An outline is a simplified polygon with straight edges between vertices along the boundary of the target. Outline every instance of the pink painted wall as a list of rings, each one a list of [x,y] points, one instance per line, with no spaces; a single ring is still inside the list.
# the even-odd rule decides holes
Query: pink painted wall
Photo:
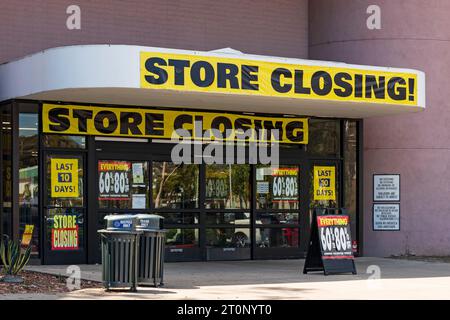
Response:
[[[211,50],[229,47],[248,53],[302,58],[306,58],[308,53],[308,0],[268,0],[250,1],[232,0],[222,1],[200,0],[76,0],[0,0],[0,63],[16,59],[31,53],[54,47],[79,44],[124,44],[150,46],[192,50]],[[81,8],[81,30],[68,30],[66,26],[66,8],[74,3]]]
[[[413,68],[426,72],[426,110],[422,113],[364,120],[364,255],[386,256],[393,254],[450,255],[450,107],[448,77],[450,73],[450,0],[376,0],[310,0],[309,14],[310,30],[309,58],[341,61],[351,63]],[[372,232],[372,177],[373,173],[401,173],[401,232]],[[381,30],[369,30],[366,26],[366,7],[375,3],[381,7]]]

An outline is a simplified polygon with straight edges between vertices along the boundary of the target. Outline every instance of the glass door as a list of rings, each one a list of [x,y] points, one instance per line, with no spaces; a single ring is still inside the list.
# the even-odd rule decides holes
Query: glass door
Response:
[[[96,232],[91,232],[94,241],[91,241],[89,246],[90,252],[90,260],[100,262],[101,256],[100,238],[97,231],[106,227],[104,218],[106,215],[123,214],[131,214],[150,213],[150,199],[149,192],[150,188],[149,173],[149,161],[135,154],[111,153],[99,152],[95,161],[94,170],[95,182],[90,189],[94,200],[93,202],[94,212],[93,216],[94,222],[89,225]]]
[[[204,216],[205,224],[205,252],[206,260],[232,260],[251,259],[251,254],[252,235],[251,230],[251,166],[247,164],[206,164],[205,169]]]
[[[255,230],[254,234],[255,244],[254,255],[255,259],[259,259],[299,257],[303,255],[302,249],[300,245],[300,241],[303,237],[302,232],[302,225],[304,205],[304,171],[303,166],[296,164],[281,164],[277,166],[263,165],[256,166],[255,171],[255,217],[254,224]]]
[[[165,257],[166,261],[193,261],[202,259],[201,241],[200,210],[200,165],[196,164],[174,164],[167,155],[154,155],[152,163],[152,189],[151,193],[152,209],[154,213],[165,217],[164,224],[167,231],[166,236],[166,250]]]
[[[44,155],[45,166],[44,189],[46,192],[43,197],[44,203],[44,264],[79,264],[86,263],[86,211],[85,186],[84,182],[85,176],[85,159],[84,155],[62,152],[46,152]]]

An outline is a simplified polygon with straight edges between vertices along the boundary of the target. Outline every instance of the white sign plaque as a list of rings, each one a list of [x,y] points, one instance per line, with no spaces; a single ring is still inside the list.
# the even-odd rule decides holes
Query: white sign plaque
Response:
[[[373,231],[400,231],[400,204],[373,204]]]
[[[400,174],[375,174],[373,177],[373,201],[400,201]]]

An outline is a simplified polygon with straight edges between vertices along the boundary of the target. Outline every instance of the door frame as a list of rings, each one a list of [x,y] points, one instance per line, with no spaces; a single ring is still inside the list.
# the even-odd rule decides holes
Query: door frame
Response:
[[[42,149],[40,162],[41,170],[39,180],[42,187],[40,206],[41,218],[41,232],[42,258],[43,264],[83,264],[87,263],[87,249],[89,241],[88,231],[89,217],[88,199],[86,178],[88,173],[87,166],[86,151],[81,151],[77,149],[69,150],[51,149]],[[48,246],[50,239],[48,239],[47,226],[47,209],[59,208],[61,207],[49,206],[47,194],[44,190],[48,190],[47,167],[47,157],[57,155],[64,157],[81,157],[83,164],[83,207],[75,207],[78,209],[82,209],[84,212],[83,236],[84,236],[82,249],[75,252],[70,250],[53,252]]]
[[[299,199],[299,208],[296,210],[280,210],[272,209],[264,211],[256,208],[256,165],[253,165],[252,176],[252,185],[254,186],[252,194],[252,231],[253,235],[252,240],[252,259],[271,259],[302,258],[306,256],[307,247],[307,243],[309,239],[309,217],[307,213],[309,204],[308,201],[309,197],[308,192],[308,171],[307,155],[305,149],[301,147],[300,148],[291,150],[288,149],[284,151],[280,147],[280,162],[279,166],[288,165],[294,165],[299,167],[298,183]],[[280,211],[287,212],[299,212],[299,222],[295,225],[263,225],[267,228],[296,228],[298,231],[298,247],[290,248],[256,248],[256,228],[264,226],[256,223],[256,212],[278,212]]]
[[[92,137],[88,143],[90,152],[89,161],[89,166],[91,169],[89,173],[89,186],[88,190],[90,202],[89,201],[90,217],[88,225],[88,233],[89,237],[88,248],[88,259],[89,263],[98,263],[101,261],[100,244],[100,238],[97,231],[100,229],[99,223],[99,215],[105,213],[105,214],[114,213],[150,213],[152,209],[100,209],[98,202],[98,182],[99,176],[97,168],[99,160],[139,161],[147,161],[151,163],[150,155],[141,152],[143,150],[135,147],[126,148],[125,153],[122,148],[118,151],[113,149],[115,143],[117,148],[117,142],[103,141],[95,141],[95,137]],[[133,151],[141,151],[140,153],[134,152]],[[149,179],[151,179],[150,172],[149,173]],[[150,171],[150,164],[148,169]]]

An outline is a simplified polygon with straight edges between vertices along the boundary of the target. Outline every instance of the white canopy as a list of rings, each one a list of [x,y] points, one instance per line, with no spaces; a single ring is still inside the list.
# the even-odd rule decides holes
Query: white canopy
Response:
[[[425,74],[418,70],[353,65],[335,62],[296,59],[243,54],[238,51],[227,49],[208,52],[191,51],[149,47],[121,45],[79,45],[54,48],[40,52],[0,66],[0,101],[17,98],[37,100],[59,101],[96,104],[96,103],[138,106],[159,106],[232,111],[287,114],[313,116],[360,118],[415,112],[425,110]],[[413,105],[403,105],[384,103],[369,103],[362,101],[354,102],[320,99],[298,99],[287,97],[279,97],[176,90],[158,90],[141,88],[140,79],[140,52],[159,52],[164,53],[198,55],[212,57],[235,58],[268,62],[314,66],[349,68],[390,72],[409,73],[417,75],[417,103]]]

